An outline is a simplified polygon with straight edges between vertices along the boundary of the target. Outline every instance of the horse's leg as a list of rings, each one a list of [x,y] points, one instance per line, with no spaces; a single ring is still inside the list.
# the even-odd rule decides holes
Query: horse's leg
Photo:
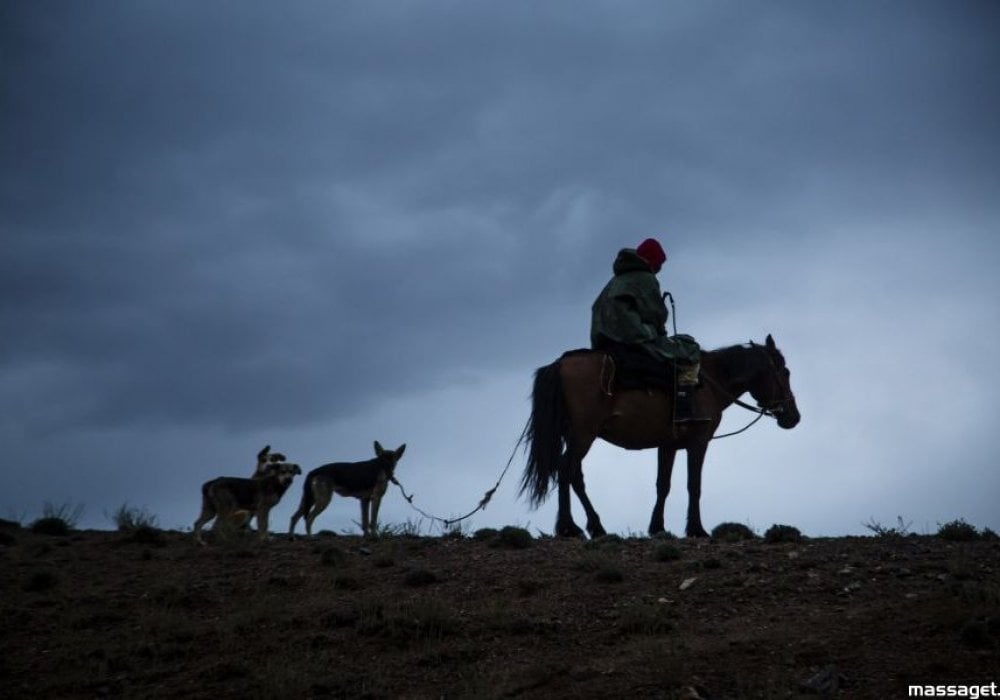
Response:
[[[574,470],[570,462],[570,450],[561,456],[558,472],[557,486],[558,494],[558,509],[555,530],[557,536],[578,537],[583,536],[583,531],[573,520],[571,511],[570,488],[572,481],[572,474]]]
[[[571,483],[573,489],[584,508],[587,515],[586,529],[592,538],[600,537],[607,534],[601,523],[599,516],[593,507],[586,492],[582,470],[582,462],[576,461],[576,468],[571,475],[572,480]]]
[[[702,468],[708,443],[691,445],[687,448],[688,470],[688,490],[689,498],[686,531],[686,535],[690,537],[708,537],[708,533],[703,528],[701,519],[700,504]]]
[[[664,521],[664,513],[665,503],[669,493],[672,473],[676,452],[675,448],[659,447],[657,454],[658,469],[656,482],[657,496],[652,513],[648,531],[650,536],[665,532]]]

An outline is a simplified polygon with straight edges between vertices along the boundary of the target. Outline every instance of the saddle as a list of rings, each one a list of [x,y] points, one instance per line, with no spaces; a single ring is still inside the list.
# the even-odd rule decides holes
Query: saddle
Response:
[[[615,365],[614,378],[614,388],[621,390],[656,388],[672,393],[675,389],[674,368],[669,364],[651,357],[641,350],[622,344],[610,344],[598,349],[580,349],[567,352],[563,356],[587,353],[602,352],[610,356]]]

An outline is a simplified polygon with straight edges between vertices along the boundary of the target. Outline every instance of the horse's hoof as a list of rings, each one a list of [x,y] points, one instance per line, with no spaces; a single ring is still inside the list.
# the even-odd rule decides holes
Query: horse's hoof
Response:
[[[556,528],[556,535],[562,537],[581,537],[585,534],[582,529],[574,523],[570,522],[569,524],[558,524]]]
[[[592,540],[597,538],[606,536],[607,534],[602,525],[597,525],[592,527],[588,527],[588,531]]]
[[[687,528],[686,533],[687,537],[698,538],[708,538],[709,534],[701,527],[695,528]]]

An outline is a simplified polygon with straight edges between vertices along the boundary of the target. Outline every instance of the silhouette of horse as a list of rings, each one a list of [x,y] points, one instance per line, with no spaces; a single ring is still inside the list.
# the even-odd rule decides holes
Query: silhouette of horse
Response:
[[[528,459],[521,481],[521,495],[528,494],[531,505],[537,508],[545,499],[553,482],[558,486],[557,536],[581,536],[583,532],[572,519],[569,489],[573,489],[587,513],[586,529],[592,538],[606,534],[585,489],[581,463],[597,437],[628,450],[658,448],[657,496],[648,530],[651,535],[664,532],[664,506],[669,490],[676,450],[687,450],[689,499],[686,528],[687,536],[706,537],[700,514],[701,476],[706,450],[721,421],[722,412],[734,402],[775,418],[780,428],[791,429],[800,422],[800,416],[790,384],[790,371],[770,334],[764,344],[738,345],[701,353],[701,384],[696,402],[710,420],[684,423],[673,422],[673,393],[660,388],[619,389],[615,382],[616,365],[608,354],[598,351],[578,351],[564,354],[559,360],[536,371],[532,397],[532,409],[525,435]],[[747,391],[759,404],[756,410],[738,400]]]

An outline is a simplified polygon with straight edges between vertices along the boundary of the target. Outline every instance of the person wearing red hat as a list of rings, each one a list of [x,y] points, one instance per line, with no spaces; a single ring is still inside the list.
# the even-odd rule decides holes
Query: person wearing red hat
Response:
[[[700,416],[692,402],[696,393],[700,349],[693,337],[686,335],[668,336],[666,329],[668,313],[656,274],[667,260],[667,254],[655,238],[647,238],[635,248],[625,248],[620,250],[613,264],[614,275],[601,292],[592,306],[591,333],[592,348],[618,354],[619,350],[637,350],[659,362],[672,381],[676,374],[675,421],[680,422],[708,419]]]

